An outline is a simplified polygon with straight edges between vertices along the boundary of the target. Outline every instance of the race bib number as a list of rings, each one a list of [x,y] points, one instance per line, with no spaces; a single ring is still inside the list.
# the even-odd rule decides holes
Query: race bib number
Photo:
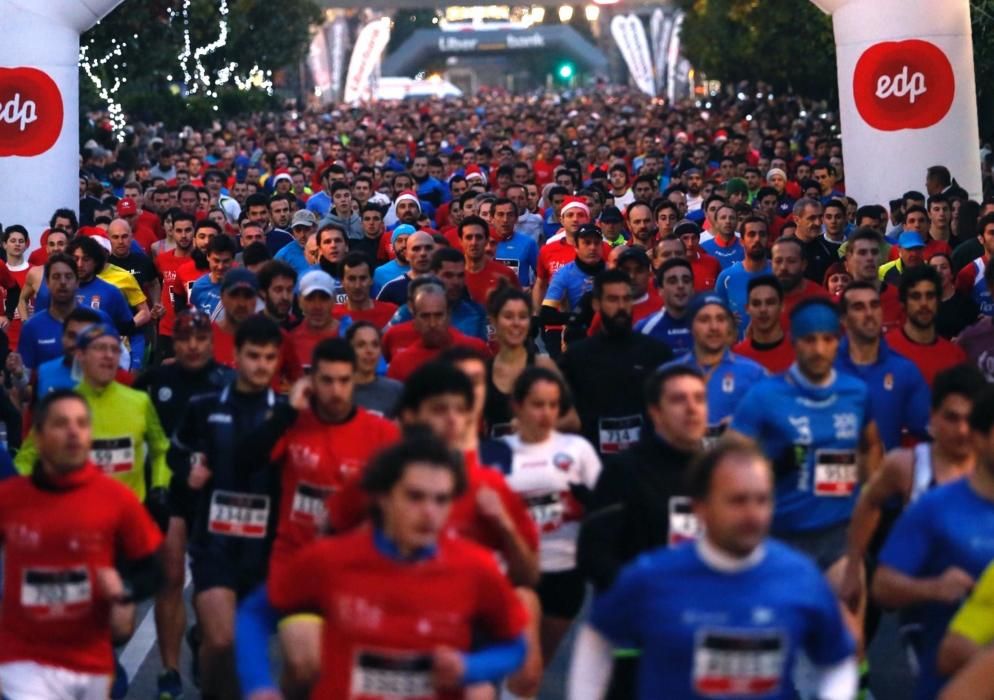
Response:
[[[737,697],[764,696],[778,692],[785,663],[785,646],[782,634],[775,630],[723,630],[703,629],[698,632],[695,642],[693,672],[693,685],[696,692],[703,696],[726,696],[733,695]]]
[[[495,258],[495,261],[500,264],[504,265],[512,270],[515,274],[519,274],[520,261],[516,259]]]
[[[65,617],[72,616],[88,609],[92,599],[92,585],[86,566],[61,569],[45,569],[33,568],[25,569],[22,574],[20,601],[22,607],[35,616],[46,617]]]
[[[323,525],[327,520],[326,500],[332,492],[332,488],[313,485],[301,482],[297,487],[293,499],[290,517],[291,521],[316,526]]]
[[[431,680],[432,658],[429,654],[418,653],[358,651],[355,656],[351,677],[350,700],[430,700],[436,697]]]
[[[723,423],[722,424],[714,425],[708,427],[703,440],[705,450],[711,449],[715,446],[722,435],[725,431],[727,424]]]
[[[832,450],[824,449],[816,451],[815,456],[814,479],[814,491],[816,496],[831,497],[847,497],[853,495],[858,479],[857,461],[855,452],[850,450]]]
[[[99,439],[93,439],[91,449],[91,459],[106,474],[122,474],[131,472],[134,467],[134,447],[132,437],[126,437]]]
[[[622,451],[633,445],[639,441],[642,424],[642,416],[632,416],[613,418],[600,418],[599,423],[599,436],[600,450],[602,454],[614,454]]]
[[[526,496],[525,500],[530,516],[542,532],[551,532],[556,530],[562,525],[564,518],[564,505],[559,493],[549,493],[540,495]]]
[[[208,531],[213,534],[250,538],[265,538],[267,530],[270,505],[269,496],[217,490],[213,492],[211,499],[208,526]]]
[[[672,496],[669,500],[668,541],[670,547],[676,546],[685,542],[696,540],[701,532],[700,524],[693,512],[691,499],[683,496]]]

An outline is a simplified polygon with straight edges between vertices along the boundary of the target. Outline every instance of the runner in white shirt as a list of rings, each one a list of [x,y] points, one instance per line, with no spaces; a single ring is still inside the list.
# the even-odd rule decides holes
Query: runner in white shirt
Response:
[[[585,581],[576,568],[576,549],[581,519],[602,467],[597,451],[581,436],[556,432],[555,425],[569,408],[566,388],[561,377],[547,368],[536,366],[525,369],[515,383],[512,394],[512,405],[516,422],[516,432],[503,438],[511,448],[513,455],[511,472],[507,477],[507,484],[524,498],[531,514],[541,532],[540,555],[541,578],[537,590],[542,607],[541,641],[544,663],[549,663],[563,637],[582,606],[585,593]]]

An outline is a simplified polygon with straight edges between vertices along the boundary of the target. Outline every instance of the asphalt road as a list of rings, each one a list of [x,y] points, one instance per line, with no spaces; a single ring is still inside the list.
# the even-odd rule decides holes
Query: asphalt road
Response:
[[[886,615],[870,648],[871,689],[875,700],[905,700],[911,696],[912,689],[907,662],[897,640],[896,618],[892,615]],[[155,626],[150,604],[146,603],[138,609],[138,625],[135,635],[119,656],[131,679],[131,686],[127,697],[137,700],[157,700],[156,679],[161,667],[155,640]],[[547,673],[539,698],[543,700],[563,700],[565,696],[565,682],[572,639],[567,638]],[[181,670],[186,691],[183,700],[197,700],[201,697],[190,681],[190,649],[183,644]],[[192,589],[187,586],[188,620],[194,619],[189,601]]]

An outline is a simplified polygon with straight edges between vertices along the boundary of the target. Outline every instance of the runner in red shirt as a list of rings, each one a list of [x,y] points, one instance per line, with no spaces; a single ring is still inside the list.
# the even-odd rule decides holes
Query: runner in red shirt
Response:
[[[191,258],[178,267],[172,289],[174,306],[174,310],[184,308],[189,302],[190,294],[194,283],[209,272],[206,259],[207,249],[211,239],[217,235],[221,235],[220,227],[211,220],[203,219],[195,223],[194,227],[191,250]],[[176,219],[174,219],[174,241],[176,238]]]
[[[731,349],[735,353],[749,358],[760,364],[773,374],[778,374],[786,371],[794,361],[795,357],[793,347],[781,324],[783,300],[783,290],[778,280],[773,275],[763,275],[749,281],[747,289],[747,310],[750,320],[744,339]]]
[[[372,269],[368,257],[362,252],[354,251],[347,254],[342,263],[341,283],[346,295],[346,302],[336,304],[332,310],[332,315],[339,320],[349,315],[353,322],[367,321],[381,329],[387,325],[398,308],[394,303],[376,300],[371,297],[372,279]]]
[[[720,264],[714,257],[708,254],[700,248],[700,229],[697,224],[691,221],[685,220],[678,224],[674,229],[673,235],[679,238],[683,243],[686,251],[685,256],[691,265],[694,279],[694,287],[696,292],[701,292],[713,290],[721,270]]]
[[[32,477],[14,477],[0,484],[0,543],[3,553],[3,591],[0,612],[0,684],[6,698],[107,697],[114,667],[112,633],[133,626],[134,601],[152,594],[157,573],[156,555],[163,537],[143,506],[126,487],[106,476],[88,460],[91,444],[91,420],[86,401],[73,391],[59,389],[43,397],[35,408],[33,419],[40,459]],[[122,559],[134,573],[127,587],[114,565]]]
[[[302,322],[287,335],[289,350],[293,354],[295,363],[306,371],[309,367],[314,349],[322,340],[339,336],[341,324],[331,313],[334,304],[335,286],[333,278],[327,273],[321,270],[310,270],[300,278],[299,291],[299,301],[303,317]]]
[[[152,311],[153,318],[158,319],[159,340],[160,346],[159,353],[160,357],[172,357],[172,333],[175,321],[177,299],[175,293],[178,281],[178,270],[189,262],[192,250],[195,221],[191,215],[184,213],[175,213],[173,219],[173,240],[176,248],[160,254],[154,258],[154,263],[162,279],[160,301],[153,300]]]
[[[376,457],[364,474],[363,485],[375,506],[373,523],[348,534],[312,543],[283,565],[273,568],[267,586],[268,598],[256,593],[239,614],[238,665],[241,690],[246,696],[274,689],[265,656],[268,629],[258,623],[270,614],[269,604],[281,611],[317,611],[324,619],[320,676],[310,697],[332,700],[394,697],[454,700],[464,697],[463,686],[497,681],[520,665],[526,651],[522,632],[527,616],[506,578],[500,572],[490,552],[447,531],[453,502],[465,498],[466,475],[445,444],[422,436],[401,443]],[[481,632],[488,646],[478,647]],[[480,654],[489,657],[485,670]]]
[[[18,289],[18,295],[17,299],[8,298],[8,303],[4,304],[5,311],[14,302],[18,303],[9,317],[10,323],[6,329],[9,347],[15,350],[18,346],[19,336],[24,319],[21,315],[19,307],[19,293],[25,288],[27,276],[31,268],[30,264],[25,258],[24,253],[30,241],[27,231],[23,226],[13,225],[6,228],[3,233],[3,244],[7,259],[7,268]]]
[[[807,264],[800,241],[795,238],[782,237],[775,242],[772,248],[771,262],[773,273],[781,285],[783,292],[781,326],[788,333],[790,326],[789,317],[795,306],[805,299],[814,298],[830,298],[828,291],[823,287],[804,277]]]
[[[663,300],[651,282],[652,276],[652,269],[650,260],[645,250],[640,246],[631,246],[622,250],[615,260],[615,267],[626,272],[632,281],[633,294],[632,319],[633,326],[641,320],[663,308]],[[587,336],[595,336],[601,329],[601,317],[599,312],[595,312]]]
[[[464,218],[458,228],[459,235],[466,262],[465,283],[471,299],[485,307],[489,296],[504,280],[513,287],[520,288],[520,283],[517,274],[507,266],[488,258],[487,253],[487,244],[489,236],[489,227],[484,219],[474,216]]]
[[[891,330],[885,337],[887,344],[895,351],[916,364],[930,388],[937,373],[966,361],[967,357],[962,348],[937,334],[935,325],[942,286],[938,271],[929,264],[906,269],[902,277],[899,293],[904,309],[906,319],[902,327]]]

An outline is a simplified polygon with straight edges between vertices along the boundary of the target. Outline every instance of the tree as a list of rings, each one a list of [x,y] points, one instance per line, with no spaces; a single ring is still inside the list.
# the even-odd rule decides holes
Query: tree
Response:
[[[983,137],[989,138],[994,130],[994,117],[991,112],[994,108],[994,88],[991,87],[994,80],[994,0],[971,0],[971,15],[973,34],[973,46],[976,80],[980,132]]]
[[[102,63],[91,70],[105,86],[123,79],[112,98],[119,102],[140,107],[145,103],[151,113],[163,102],[178,101],[187,93],[205,93],[207,87],[195,79],[197,62],[192,56],[187,62],[187,69],[195,78],[189,83],[185,81],[180,56],[185,44],[185,28],[189,30],[191,49],[208,46],[220,39],[221,22],[225,22],[228,30],[224,44],[205,54],[200,61],[211,83],[211,91],[235,89],[234,76],[244,79],[255,65],[265,74],[294,64],[304,57],[309,44],[311,26],[321,21],[321,11],[315,0],[282,0],[278,5],[262,0],[126,0],[82,38],[89,61]],[[86,107],[101,106],[102,100],[95,89],[94,83],[85,72],[81,77],[81,102]],[[232,76],[218,89],[219,78],[233,65]],[[162,106],[166,113],[175,112],[176,106]],[[228,12],[223,16],[220,10],[225,4]],[[101,59],[109,56],[113,59],[105,63]],[[182,19],[185,6],[187,23]],[[211,94],[206,97],[218,104]]]
[[[808,2],[800,0],[676,0],[686,13],[682,34],[684,53],[694,66],[709,76],[726,82],[761,81],[771,84],[777,91],[790,91],[804,96],[826,98],[837,94],[835,51],[830,18]]]

